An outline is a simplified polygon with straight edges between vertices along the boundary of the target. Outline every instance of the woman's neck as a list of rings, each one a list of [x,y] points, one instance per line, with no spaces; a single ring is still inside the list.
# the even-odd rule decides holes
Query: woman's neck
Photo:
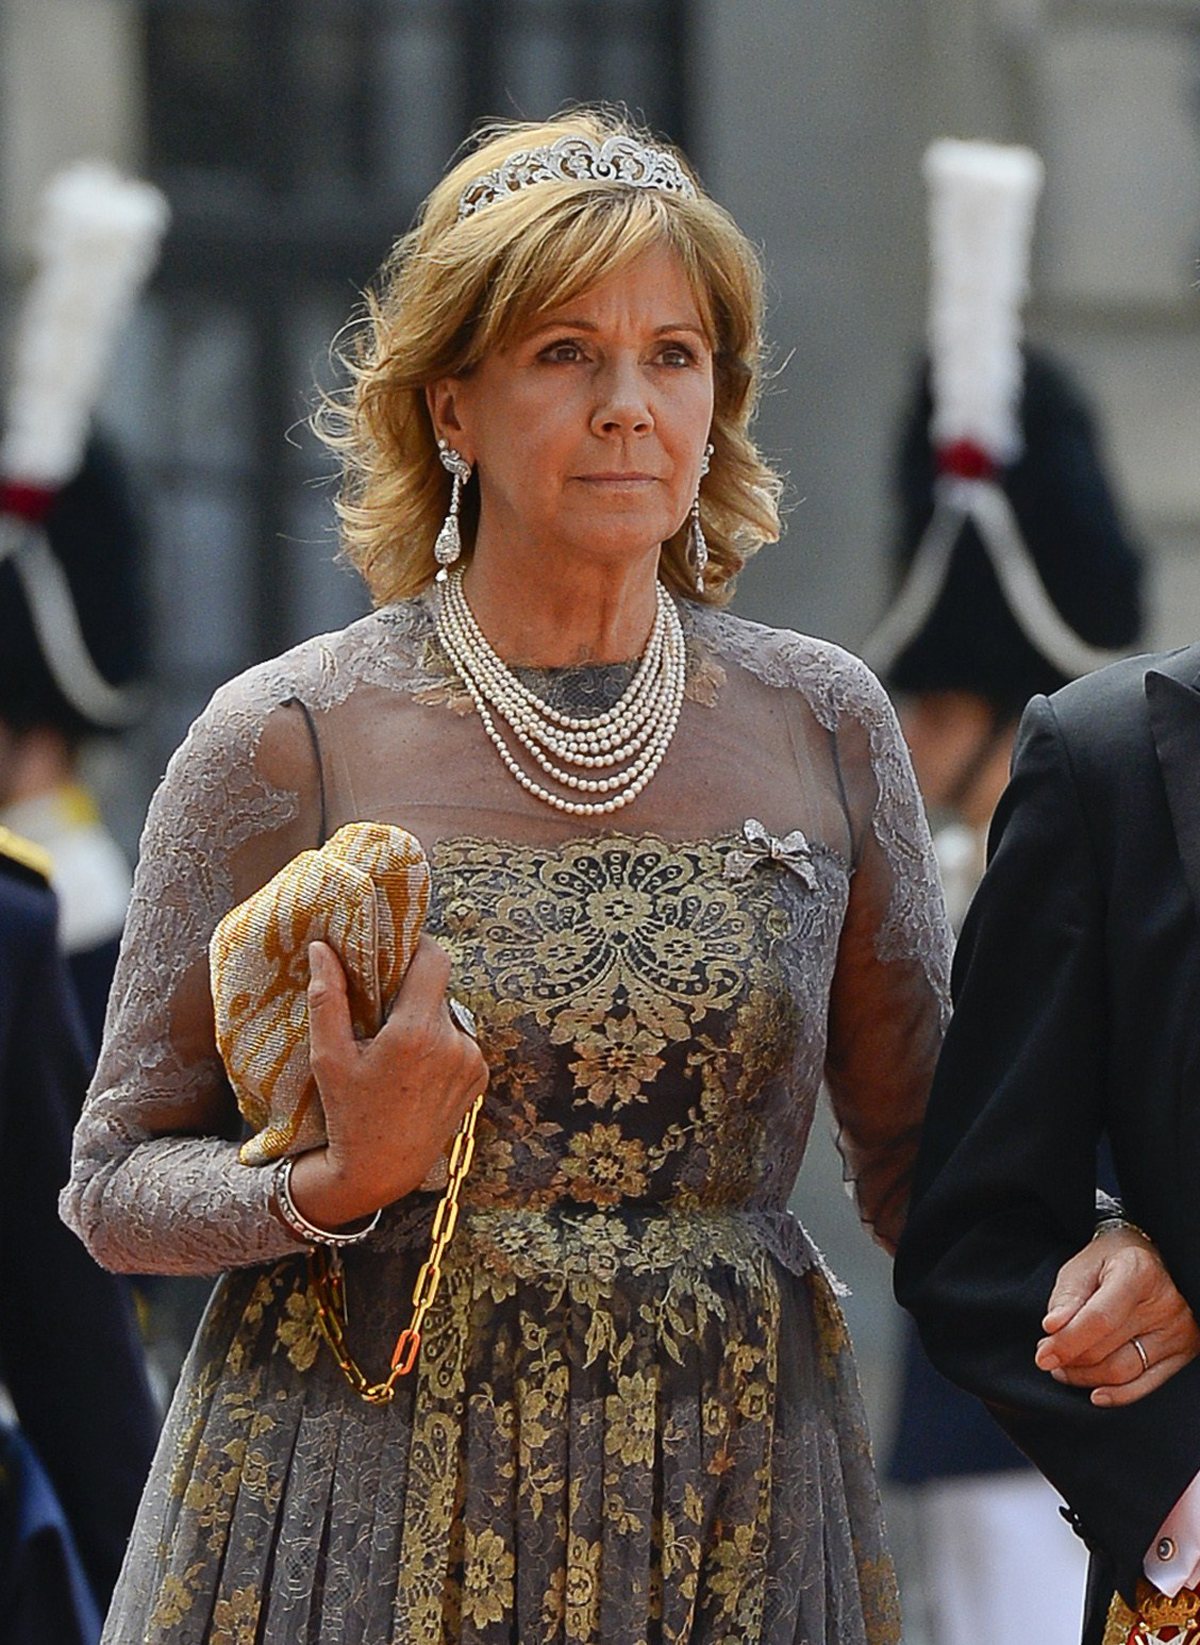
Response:
[[[509,665],[547,668],[620,662],[638,656],[646,646],[655,617],[658,547],[633,564],[612,565],[589,562],[521,564],[519,558],[478,552],[465,572],[463,588],[476,620],[492,647]]]

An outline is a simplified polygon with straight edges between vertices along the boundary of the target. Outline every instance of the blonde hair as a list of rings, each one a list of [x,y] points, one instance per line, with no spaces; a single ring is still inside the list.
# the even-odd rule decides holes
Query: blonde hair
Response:
[[[544,124],[493,125],[432,191],[413,229],[398,241],[383,268],[344,360],[351,379],[344,393],[325,397],[313,420],[317,434],[341,458],[342,484],[338,504],[345,554],[359,570],[377,604],[413,596],[437,573],[432,546],[448,505],[450,481],[440,463],[425,397],[426,386],[444,377],[465,375],[493,349],[504,346],[536,316],[571,300],[651,247],[666,243],[679,256],[697,299],[714,356],[713,458],[701,492],[701,518],[710,553],[706,591],[698,596],[687,560],[687,522],[663,546],[659,575],[674,591],[718,605],[729,599],[738,571],[763,542],[777,540],[780,479],[763,461],[748,433],[761,373],[762,270],[754,250],[727,213],[698,189],[696,197],[585,179],[532,184],[458,221],[462,189],[516,152],[580,134],[598,143],[618,132],[649,142],[644,133],[608,110],[583,109]],[[464,556],[470,555],[478,512],[478,487],[466,486],[462,514]]]

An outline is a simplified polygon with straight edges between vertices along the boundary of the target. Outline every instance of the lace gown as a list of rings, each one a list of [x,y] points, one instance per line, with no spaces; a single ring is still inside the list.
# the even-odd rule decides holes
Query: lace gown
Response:
[[[863,666],[833,646],[686,607],[690,680],[679,729],[663,768],[633,806],[609,819],[562,818],[526,796],[500,766],[435,639],[429,594],[301,647],[223,687],[173,760],[150,814],[97,1083],[79,1130],[64,1213],[103,1263],[138,1272],[223,1273],[178,1389],[107,1626],[107,1642],[358,1645],[517,1642],[876,1645],[899,1639],[898,1609],[848,1342],[830,1279],[788,1204],[824,1075],[864,1217],[886,1244],[896,1237],[945,1002],[946,933],[937,880],[903,745],[885,697]],[[321,835],[358,816],[404,823],[423,840],[435,868],[430,928],[453,954],[455,992],[475,1011],[492,1076],[461,1217],[416,1370],[388,1408],[361,1402],[319,1337],[303,1252],[268,1210],[268,1173],[237,1163],[238,1116],[213,1047],[204,950],[218,916]],[[350,1348],[369,1375],[382,1374],[411,1295],[437,1195],[428,1190],[388,1209],[374,1237],[346,1253]],[[544,677],[541,689],[610,700],[628,675],[605,668]]]

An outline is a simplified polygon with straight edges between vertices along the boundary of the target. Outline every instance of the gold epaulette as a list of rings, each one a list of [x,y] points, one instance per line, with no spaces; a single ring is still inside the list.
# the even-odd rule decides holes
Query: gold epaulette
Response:
[[[0,824],[0,867],[12,868],[44,885],[49,883],[52,872],[52,858],[44,848]]]

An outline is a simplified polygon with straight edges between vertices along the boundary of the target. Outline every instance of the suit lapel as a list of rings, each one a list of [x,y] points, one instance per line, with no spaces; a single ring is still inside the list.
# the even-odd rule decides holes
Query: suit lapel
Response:
[[[1195,648],[1190,648],[1175,661],[1186,666],[1148,670],[1144,682],[1150,721],[1164,783],[1179,855],[1194,906],[1200,915],[1200,692],[1193,683],[1197,677]]]

